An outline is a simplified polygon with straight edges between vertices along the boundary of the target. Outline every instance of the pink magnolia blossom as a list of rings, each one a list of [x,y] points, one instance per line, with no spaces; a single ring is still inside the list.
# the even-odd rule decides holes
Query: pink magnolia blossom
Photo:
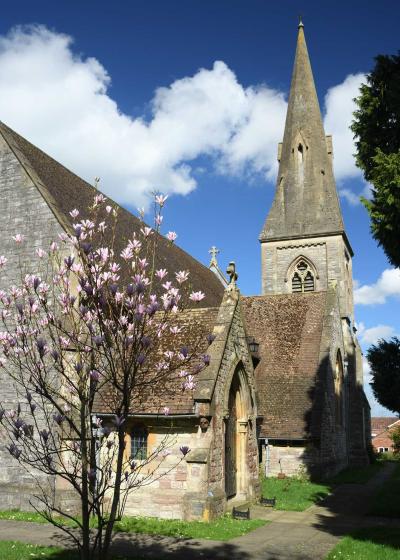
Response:
[[[155,221],[154,219],[156,225],[159,226],[160,226],[163,220],[163,216],[159,214],[158,213],[155,217]]]
[[[164,415],[168,415],[170,412],[170,408],[166,406],[164,407],[163,408],[163,413]]]
[[[152,228],[145,226],[147,227],[145,227],[141,229],[141,233],[147,238],[148,236],[152,234],[153,231]]]
[[[90,220],[82,220],[81,224],[80,224],[83,229],[89,232],[93,230],[95,226],[95,224]]]
[[[4,266],[7,263],[8,259],[4,256],[0,256],[0,268]]]
[[[188,375],[184,383],[183,384],[184,389],[191,390],[192,390],[195,388],[196,384],[195,384],[193,375]]]
[[[174,242],[177,238],[177,236],[176,232],[170,231],[169,231],[166,236],[166,237],[169,241]]]
[[[184,282],[188,279],[189,276],[189,272],[187,271],[178,271],[180,272],[176,272],[175,275],[177,282],[180,284]]]
[[[181,328],[177,326],[172,326],[174,327],[170,327],[170,332],[175,335],[180,333],[182,330]]]
[[[192,292],[189,297],[189,299],[195,302],[198,302],[204,299],[205,295],[203,292],[199,291],[197,292]]]
[[[157,204],[161,207],[163,207],[165,203],[168,198],[168,195],[164,195],[160,194],[158,195],[156,195],[155,200],[156,204]]]
[[[53,241],[50,246],[50,248],[51,252],[55,252],[59,249],[59,245],[55,242]]]
[[[117,273],[120,269],[120,265],[114,262],[110,267],[110,271],[113,273]]]
[[[134,238],[135,239],[130,240],[128,244],[128,247],[136,253],[139,253],[142,246],[142,244],[139,240]]]
[[[108,205],[106,207],[106,211],[109,215],[110,214],[112,210],[112,206]]]
[[[71,211],[69,213],[72,218],[75,219],[77,218],[79,214],[79,210],[75,208]]]
[[[106,199],[104,195],[100,193],[94,197],[94,205],[95,207],[99,205],[105,201]]]
[[[161,281],[168,273],[166,269],[160,269],[156,271],[156,275]]]
[[[39,248],[37,249],[36,250],[36,255],[41,259],[45,257],[46,255],[46,253],[43,249]]]
[[[15,234],[17,235],[13,236],[13,240],[18,244],[21,244],[24,240],[24,235],[20,234]]]
[[[132,259],[134,255],[133,254],[132,250],[130,247],[126,247],[121,253],[120,257],[127,261]]]

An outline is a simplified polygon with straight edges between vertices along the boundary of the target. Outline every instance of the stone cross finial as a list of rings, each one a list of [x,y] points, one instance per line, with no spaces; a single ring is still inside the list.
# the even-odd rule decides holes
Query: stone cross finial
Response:
[[[218,266],[216,255],[220,253],[220,250],[218,249],[214,246],[213,245],[209,251],[209,252],[211,255],[211,257],[210,266],[215,265],[213,266]]]
[[[235,263],[234,261],[230,261],[226,271],[227,275],[228,274],[230,281],[229,280],[230,285],[235,285],[238,277],[238,275],[236,272],[236,268]]]

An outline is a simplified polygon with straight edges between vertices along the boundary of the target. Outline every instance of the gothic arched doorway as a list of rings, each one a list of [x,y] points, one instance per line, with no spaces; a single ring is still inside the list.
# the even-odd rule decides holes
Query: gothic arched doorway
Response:
[[[235,496],[243,496],[247,494],[248,476],[247,454],[248,446],[248,421],[251,414],[251,399],[245,373],[240,367],[237,367],[233,376],[227,399],[227,408],[225,418],[225,493],[227,498],[231,498]]]
[[[227,498],[233,497],[237,491],[237,425],[237,410],[236,405],[238,389],[238,384],[237,375],[235,375],[229,392],[228,405],[228,415],[226,419],[225,434],[225,491]]]

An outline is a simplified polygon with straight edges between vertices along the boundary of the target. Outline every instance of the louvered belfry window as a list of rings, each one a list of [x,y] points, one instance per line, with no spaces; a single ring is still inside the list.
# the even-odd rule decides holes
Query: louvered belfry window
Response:
[[[300,293],[311,292],[315,290],[315,281],[313,273],[310,268],[306,261],[300,260],[296,266],[292,278],[292,293]]]

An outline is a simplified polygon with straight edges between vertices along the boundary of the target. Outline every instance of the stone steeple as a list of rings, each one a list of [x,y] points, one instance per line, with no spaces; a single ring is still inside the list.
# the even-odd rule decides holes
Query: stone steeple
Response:
[[[345,232],[332,166],[332,142],[330,136],[325,136],[322,119],[306,44],[303,23],[299,24],[297,46],[283,140],[278,149],[279,170],[274,201],[260,235],[262,267],[262,294],[303,293],[315,291],[328,291],[332,285],[336,287],[339,300],[341,317],[350,323],[353,319],[352,260],[353,254]]]
[[[297,46],[283,141],[278,150],[279,170],[275,198],[273,204],[260,235],[260,240],[312,237],[318,235],[335,234],[345,232],[332,169],[332,146],[331,137],[325,135],[316,91],[304,34],[303,24],[299,23]]]

